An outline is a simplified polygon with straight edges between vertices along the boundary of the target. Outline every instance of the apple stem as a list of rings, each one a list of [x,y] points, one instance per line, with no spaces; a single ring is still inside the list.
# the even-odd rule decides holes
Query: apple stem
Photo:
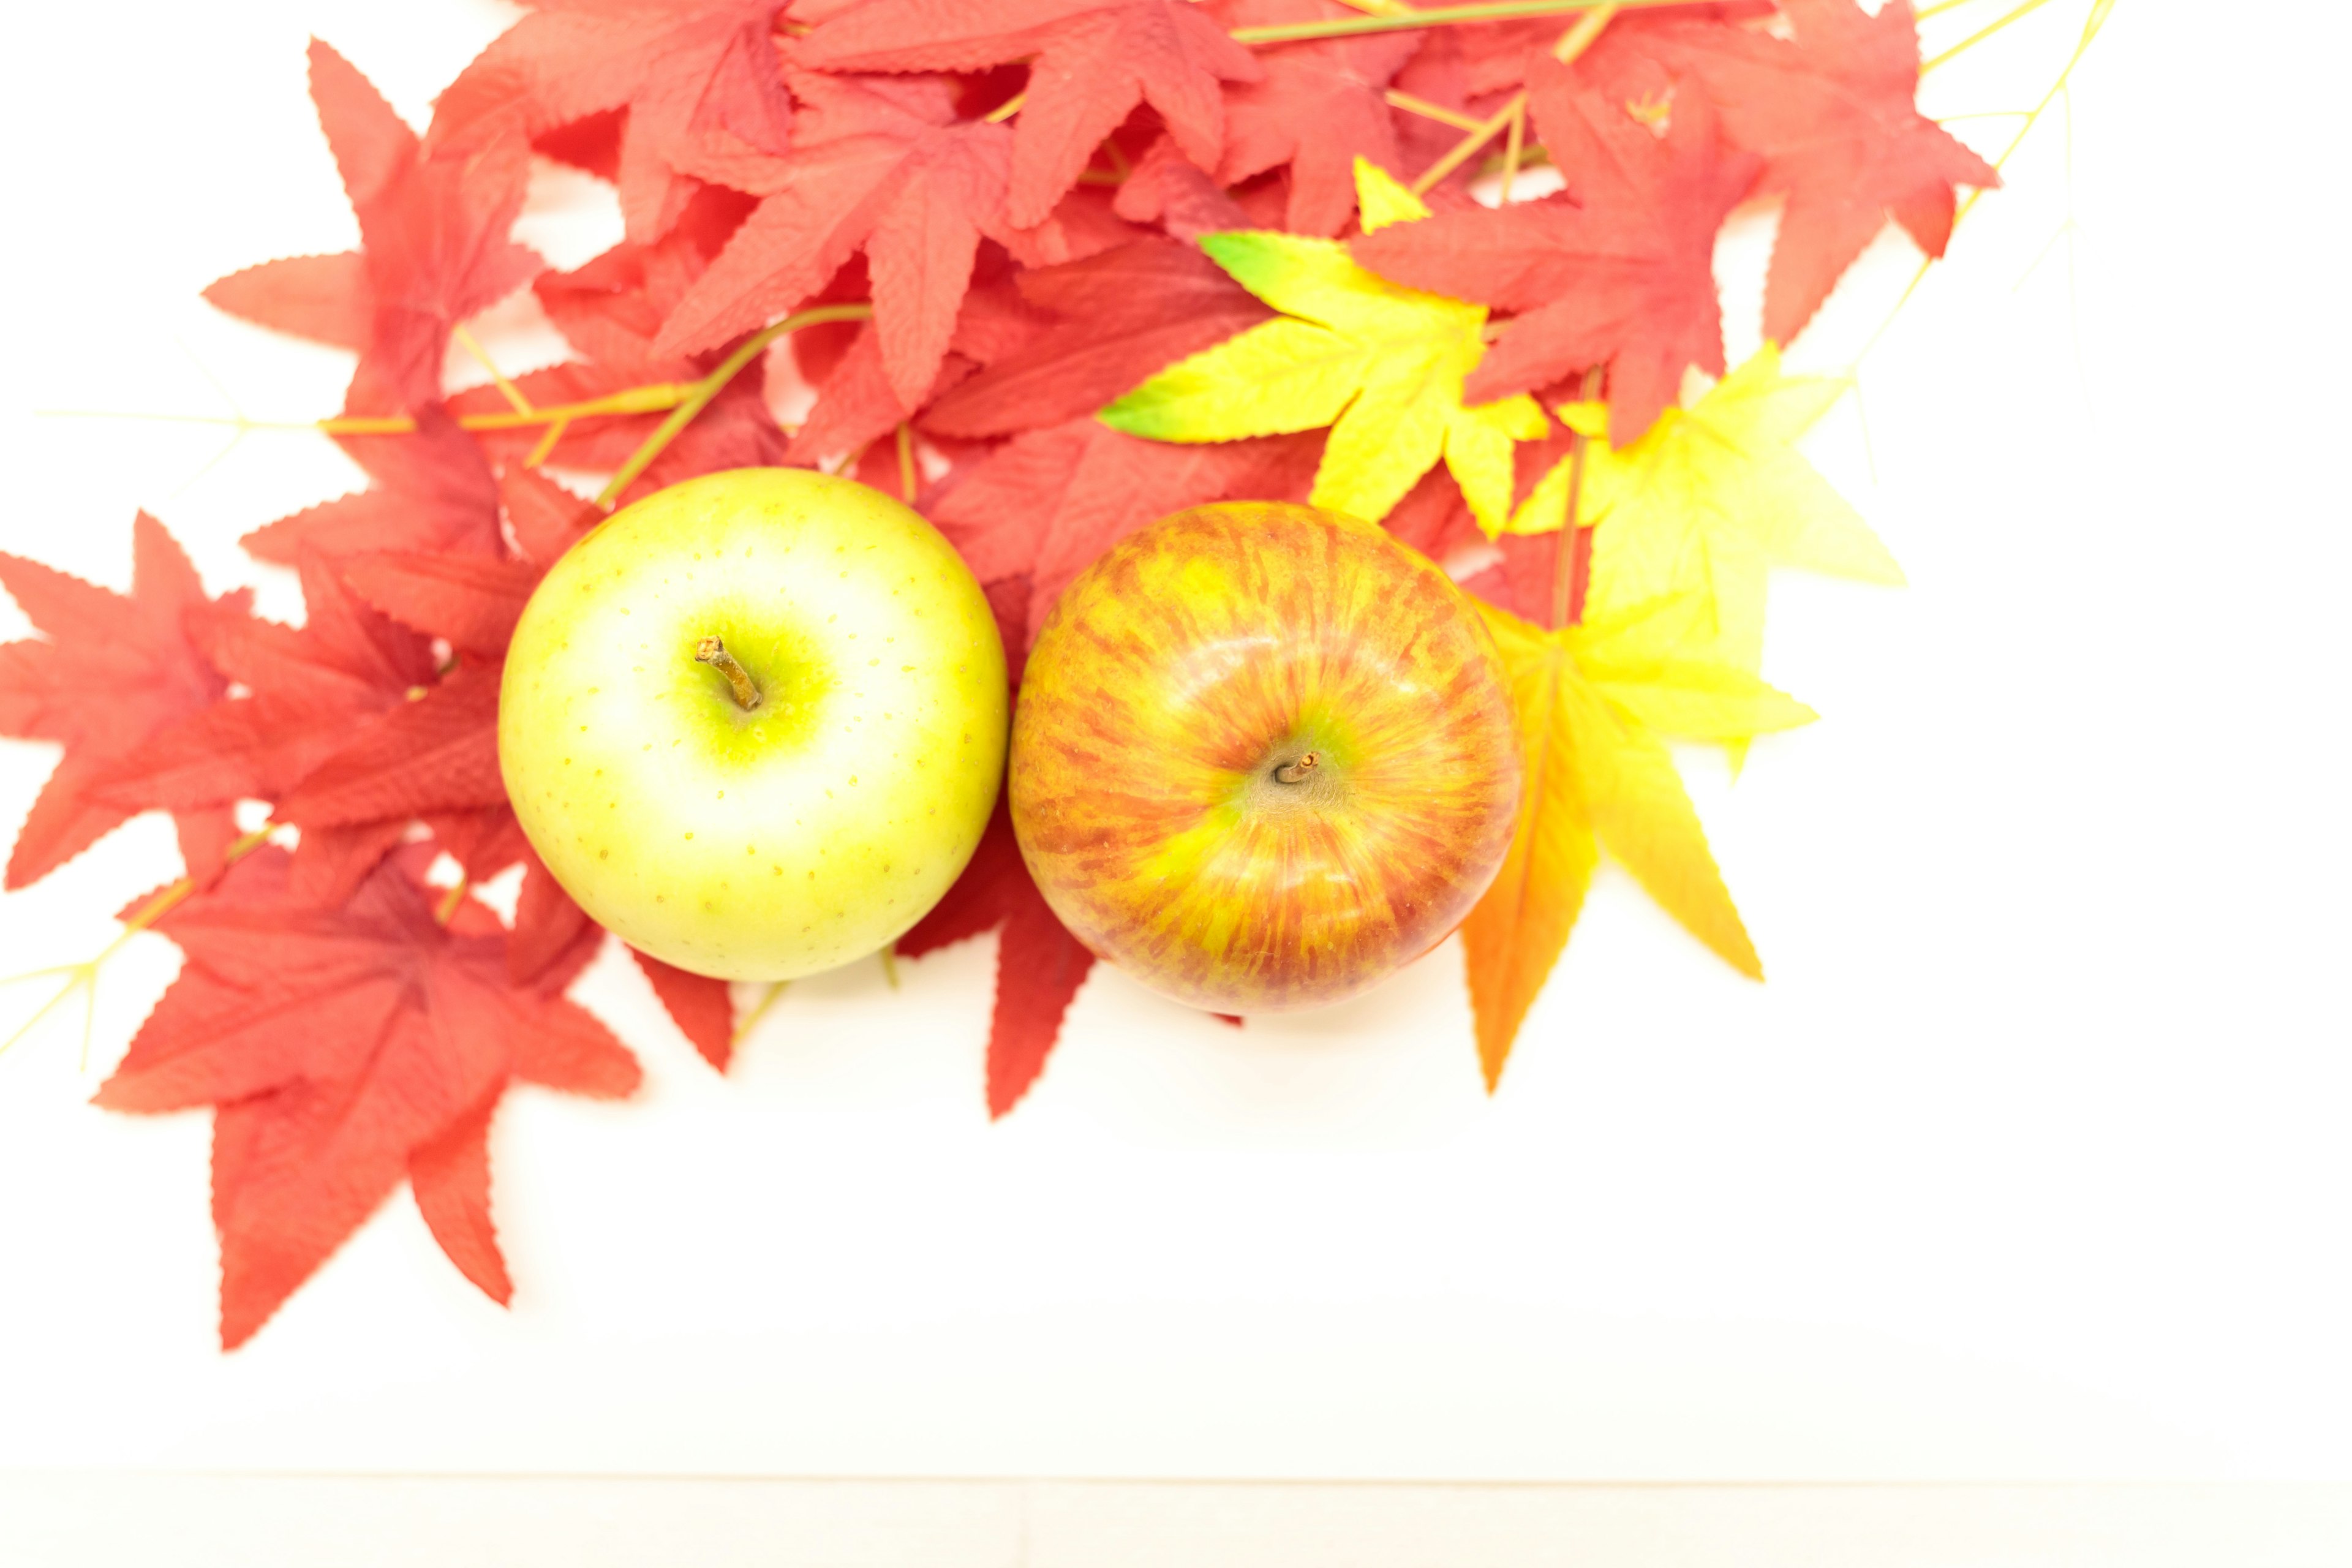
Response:
[[[1274,777],[1277,782],[1286,784],[1297,784],[1303,782],[1320,762],[1318,753],[1309,751],[1293,761],[1274,769]]]
[[[746,711],[757,709],[762,700],[762,694],[744,668],[725,649],[722,639],[715,636],[708,636],[699,639],[695,655],[697,661],[709,664],[728,679],[738,705]]]

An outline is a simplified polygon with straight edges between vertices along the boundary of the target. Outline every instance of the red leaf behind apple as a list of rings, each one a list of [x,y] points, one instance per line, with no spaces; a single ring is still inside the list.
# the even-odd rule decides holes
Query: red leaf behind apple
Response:
[[[1095,959],[1055,918],[1030,878],[1013,837],[1006,803],[1002,797],[964,873],[928,915],[897,942],[896,952],[912,958],[992,929],[1002,928],[986,1064],[986,1096],[991,1118],[1002,1118],[1024,1096],[1041,1072],[1057,1040],[1062,1019]]]
[[[732,1059],[735,1024],[730,988],[726,982],[685,971],[632,948],[630,953],[646,977],[665,1008],[693,1047],[715,1069],[724,1074]]]

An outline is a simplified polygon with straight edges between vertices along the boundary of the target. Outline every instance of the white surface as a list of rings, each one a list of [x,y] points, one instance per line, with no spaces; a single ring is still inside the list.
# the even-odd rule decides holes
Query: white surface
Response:
[[[120,1118],[84,1104],[177,961],[143,937],[106,973],[85,1071],[68,1012],[0,1061],[0,1463],[515,1471],[1494,1478],[2054,1478],[2352,1475],[2346,952],[2341,774],[2344,319],[2319,154],[2341,138],[2320,80],[2352,39],[2332,8],[2303,8],[2296,35],[2224,14],[2126,3],[2082,71],[2072,136],[2078,310],[2070,312],[2065,131],[2055,111],[1864,368],[1867,434],[1850,399],[1809,448],[1909,570],[1906,592],[1777,578],[1768,672],[1826,719],[1759,748],[1737,787],[1703,754],[1685,771],[1773,980],[1747,985],[1607,873],[1492,1102],[1481,1093],[1453,947],[1359,1005],[1234,1033],[1097,971],[1032,1100],[995,1127],[981,1110],[981,1054],[992,938],[907,966],[896,994],[869,965],[793,988],[722,1082],[671,1031],[632,967],[608,954],[576,990],[640,1051],[648,1088],[617,1108],[519,1089],[496,1125],[497,1215],[520,1289],[504,1313],[464,1284],[399,1196],[241,1353],[216,1352],[205,1117]],[[217,412],[210,373],[257,418],[331,412],[349,361],[218,318],[195,290],[234,268],[355,236],[302,88],[304,35],[328,37],[420,124],[430,96],[502,22],[486,4],[43,7],[14,18],[7,71],[0,459],[15,484],[0,543],[121,586],[133,509],[157,510],[217,588],[255,581],[270,613],[292,614],[292,583],[244,559],[237,534],[357,479],[315,436],[255,433],[206,469],[226,432],[194,426],[32,419],[34,407]],[[0,909],[7,970],[93,952],[122,898],[176,870],[167,828],[146,819]],[[2028,106],[2070,48],[2081,5],[2054,5],[1930,80],[1937,112]],[[1795,351],[1799,364],[1843,366],[1908,279],[1914,253],[1889,237]],[[542,173],[526,235],[561,266],[600,249],[614,220],[590,181]],[[1736,356],[1752,344],[1766,219],[1749,219],[1722,249]],[[52,750],[0,746],[0,833],[30,804]],[[510,369],[551,358],[556,342],[517,306],[485,329]],[[1957,127],[1997,148],[2008,121]]]
[[[167,1476],[118,1473],[0,1475],[0,1548],[12,1568],[167,1563],[177,1568],[431,1563],[436,1568],[596,1568],[685,1563],[699,1568],[1329,1568],[1527,1565],[1530,1568],[2338,1568],[2352,1553],[2352,1489],[2310,1485],[1776,1487],[1576,1485],[1387,1485],[635,1478]]]

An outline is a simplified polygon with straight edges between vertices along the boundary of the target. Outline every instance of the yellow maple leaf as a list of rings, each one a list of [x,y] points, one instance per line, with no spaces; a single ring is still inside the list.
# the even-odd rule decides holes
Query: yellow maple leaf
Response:
[[[1510,514],[1513,443],[1540,437],[1549,426],[1539,406],[1525,394],[1471,408],[1462,405],[1462,383],[1485,353],[1486,307],[1395,285],[1358,266],[1339,243],[1263,230],[1202,236],[1201,246],[1228,274],[1284,314],[1175,364],[1100,411],[1102,421],[1129,434],[1161,441],[1203,443],[1332,426],[1309,501],[1377,522],[1442,457],[1483,526],[1496,532]],[[1360,158],[1355,172],[1367,228],[1428,216],[1427,207],[1378,167]]]
[[[1663,596],[1689,595],[1700,613],[1695,651],[1749,672],[1760,668],[1768,567],[1787,564],[1872,582],[1900,584],[1902,572],[1869,528],[1791,444],[1841,396],[1847,384],[1835,378],[1781,375],[1778,350],[1769,343],[1688,409],[1668,408],[1642,437],[1622,451],[1606,447],[1607,408],[1597,403],[1561,407],[1562,421],[1590,437],[1579,501],[1580,525],[1594,528],[1587,615],[1601,618]],[[1564,459],[1536,488],[1508,522],[1512,531],[1530,533],[1560,529],[1565,520],[1571,466]]]
[[[1696,606],[1676,598],[1574,626],[1547,630],[1482,605],[1501,653],[1517,716],[1526,772],[1518,827],[1499,875],[1462,926],[1478,1050],[1488,1089],[1496,1086],[1520,1025],[1569,939],[1601,849],[1606,848],[1676,921],[1743,974],[1761,980],[1760,962],[1716,866],[1664,737],[1736,742],[1811,721],[1814,712],[1744,670],[1687,654]]]

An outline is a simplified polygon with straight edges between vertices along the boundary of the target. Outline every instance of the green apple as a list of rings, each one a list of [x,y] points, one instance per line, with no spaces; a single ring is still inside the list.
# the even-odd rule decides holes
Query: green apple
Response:
[[[722,978],[782,980],[834,967],[891,942],[932,906],[966,865],[991,813],[1002,774],[1009,706],[1003,646],[982,591],[953,549],[916,512],[856,482],[797,469],[745,468],[667,488],[612,516],[559,559],[532,595],[513,637],[501,683],[498,741],[505,784],[526,836],[557,880],[595,920],[637,949],[679,967]]]

